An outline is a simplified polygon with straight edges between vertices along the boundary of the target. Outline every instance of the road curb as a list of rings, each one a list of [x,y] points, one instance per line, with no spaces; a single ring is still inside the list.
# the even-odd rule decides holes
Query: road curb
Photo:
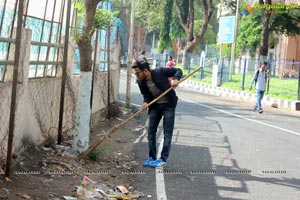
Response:
[[[215,86],[210,85],[202,83],[196,82],[190,80],[186,80],[179,85],[183,87],[196,91],[214,95],[229,98],[233,98],[242,101],[253,102],[257,101],[256,100],[255,94],[243,91],[234,90]],[[295,111],[299,111],[300,109],[300,101],[294,100],[295,101],[281,99],[267,96],[266,95],[263,99],[262,103],[271,107],[275,108],[288,110]]]

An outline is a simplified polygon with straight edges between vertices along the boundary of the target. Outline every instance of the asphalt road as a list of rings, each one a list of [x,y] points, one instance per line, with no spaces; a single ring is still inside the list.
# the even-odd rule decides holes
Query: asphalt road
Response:
[[[176,119],[173,137],[173,142],[167,167],[160,169],[145,168],[141,166],[147,155],[148,150],[146,132],[135,141],[134,152],[137,160],[140,164],[130,175],[134,182],[133,187],[147,196],[141,199],[198,200],[219,199],[230,200],[244,199],[255,200],[300,200],[300,116],[287,112],[265,107],[263,115],[251,111],[251,104],[197,92],[180,87],[176,89],[179,100],[176,112]],[[133,77],[131,88],[131,103],[142,104],[142,99]],[[124,100],[126,88],[126,79],[125,74],[121,72],[120,100]],[[158,148],[162,138],[162,127],[158,131]]]

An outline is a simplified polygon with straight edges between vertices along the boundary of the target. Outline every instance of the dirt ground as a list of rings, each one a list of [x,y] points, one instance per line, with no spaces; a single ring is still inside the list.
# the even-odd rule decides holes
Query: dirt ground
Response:
[[[123,173],[130,170],[135,166],[141,164],[136,162],[132,153],[133,141],[142,134],[146,119],[146,113],[144,112],[114,132],[111,136],[98,146],[92,155],[91,159],[87,159],[85,165],[79,161],[77,156],[71,155],[69,150],[71,143],[70,141],[64,141],[64,146],[59,148],[55,145],[49,148],[44,146],[40,147],[30,147],[20,155],[12,161],[12,174],[10,178],[5,178],[3,169],[1,170],[0,181],[0,199],[17,200],[21,199],[50,200],[68,199],[63,196],[76,197],[77,190],[85,176],[96,182],[97,193],[103,196],[96,199],[109,199],[105,194],[111,195],[112,199],[137,199],[144,195],[140,192],[135,190],[131,185],[130,176]],[[119,124],[137,111],[137,107],[130,110],[121,108],[121,115],[113,119],[100,122],[95,128],[92,128],[90,140],[91,144],[103,135],[103,131],[107,131],[117,124]],[[129,192],[121,190],[123,185]]]

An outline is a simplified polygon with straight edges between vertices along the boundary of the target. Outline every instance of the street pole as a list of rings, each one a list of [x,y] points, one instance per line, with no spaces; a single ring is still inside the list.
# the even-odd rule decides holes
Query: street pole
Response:
[[[69,30],[70,22],[71,4],[71,0],[67,0],[67,6],[68,4],[67,10],[65,36],[63,57],[62,74],[61,88],[60,95],[60,101],[59,118],[58,127],[57,144],[60,145],[62,144],[63,137],[62,132],[63,134],[63,118],[64,114],[65,98],[65,90],[67,74],[67,67],[69,39]]]
[[[14,62],[13,73],[13,77],[11,98],[9,126],[8,135],[7,155],[6,162],[5,176],[10,178],[11,174],[11,163],[13,147],[13,141],[15,126],[15,117],[17,105],[16,106],[17,100],[17,89],[18,79],[19,67],[20,51],[22,31],[22,22],[23,12],[24,6],[23,1],[19,1],[18,4],[18,11],[17,26],[16,31],[15,52]]]
[[[299,63],[298,70],[298,89],[297,96],[297,100],[300,100],[300,65]]]
[[[127,79],[126,96],[126,108],[130,108],[130,98],[131,80],[131,72],[132,60],[133,54],[132,56],[133,44],[134,24],[134,14],[135,0],[132,0],[131,3],[131,11],[130,28],[130,32],[128,44],[128,48],[127,65]]]
[[[238,19],[239,13],[239,0],[237,0],[236,7],[235,21],[234,34],[234,39],[232,45],[231,53],[230,70],[230,80],[232,80],[232,76],[234,73],[235,69],[234,65],[235,55],[236,44],[237,32]]]

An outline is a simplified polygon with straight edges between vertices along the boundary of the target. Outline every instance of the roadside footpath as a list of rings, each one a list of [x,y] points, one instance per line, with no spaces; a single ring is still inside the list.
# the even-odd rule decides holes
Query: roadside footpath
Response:
[[[253,102],[253,104],[256,100],[255,94],[244,91],[240,91],[219,87],[214,86],[201,83],[188,80],[186,80],[180,84],[180,87],[188,88],[189,89],[200,92],[210,94],[227,98],[235,99],[239,101],[249,102]],[[272,97],[265,96],[263,99],[262,104],[266,105],[267,106],[284,110],[289,111],[290,111],[296,114],[300,114],[300,101],[295,100],[295,101],[280,99]]]
[[[136,165],[140,165],[140,161],[136,161],[132,149],[134,145],[133,141],[141,135],[144,128],[147,115],[145,111],[125,125],[121,127],[112,134],[92,152],[91,157],[83,164],[73,155],[69,153],[72,143],[71,139],[64,138],[63,146],[59,147],[53,143],[46,146],[38,146],[28,143],[24,144],[26,150],[19,155],[14,155],[11,178],[4,178],[4,165],[0,165],[0,200],[22,200],[26,199],[35,200],[69,200],[92,199],[137,199],[147,195],[133,187],[133,181],[127,172],[135,168]],[[96,126],[91,128],[90,141],[90,145],[103,136],[104,131],[108,131],[115,125],[120,123],[137,111],[137,108],[128,109],[120,107],[121,112],[119,117],[99,122]],[[83,198],[83,194],[95,196],[97,198]]]

